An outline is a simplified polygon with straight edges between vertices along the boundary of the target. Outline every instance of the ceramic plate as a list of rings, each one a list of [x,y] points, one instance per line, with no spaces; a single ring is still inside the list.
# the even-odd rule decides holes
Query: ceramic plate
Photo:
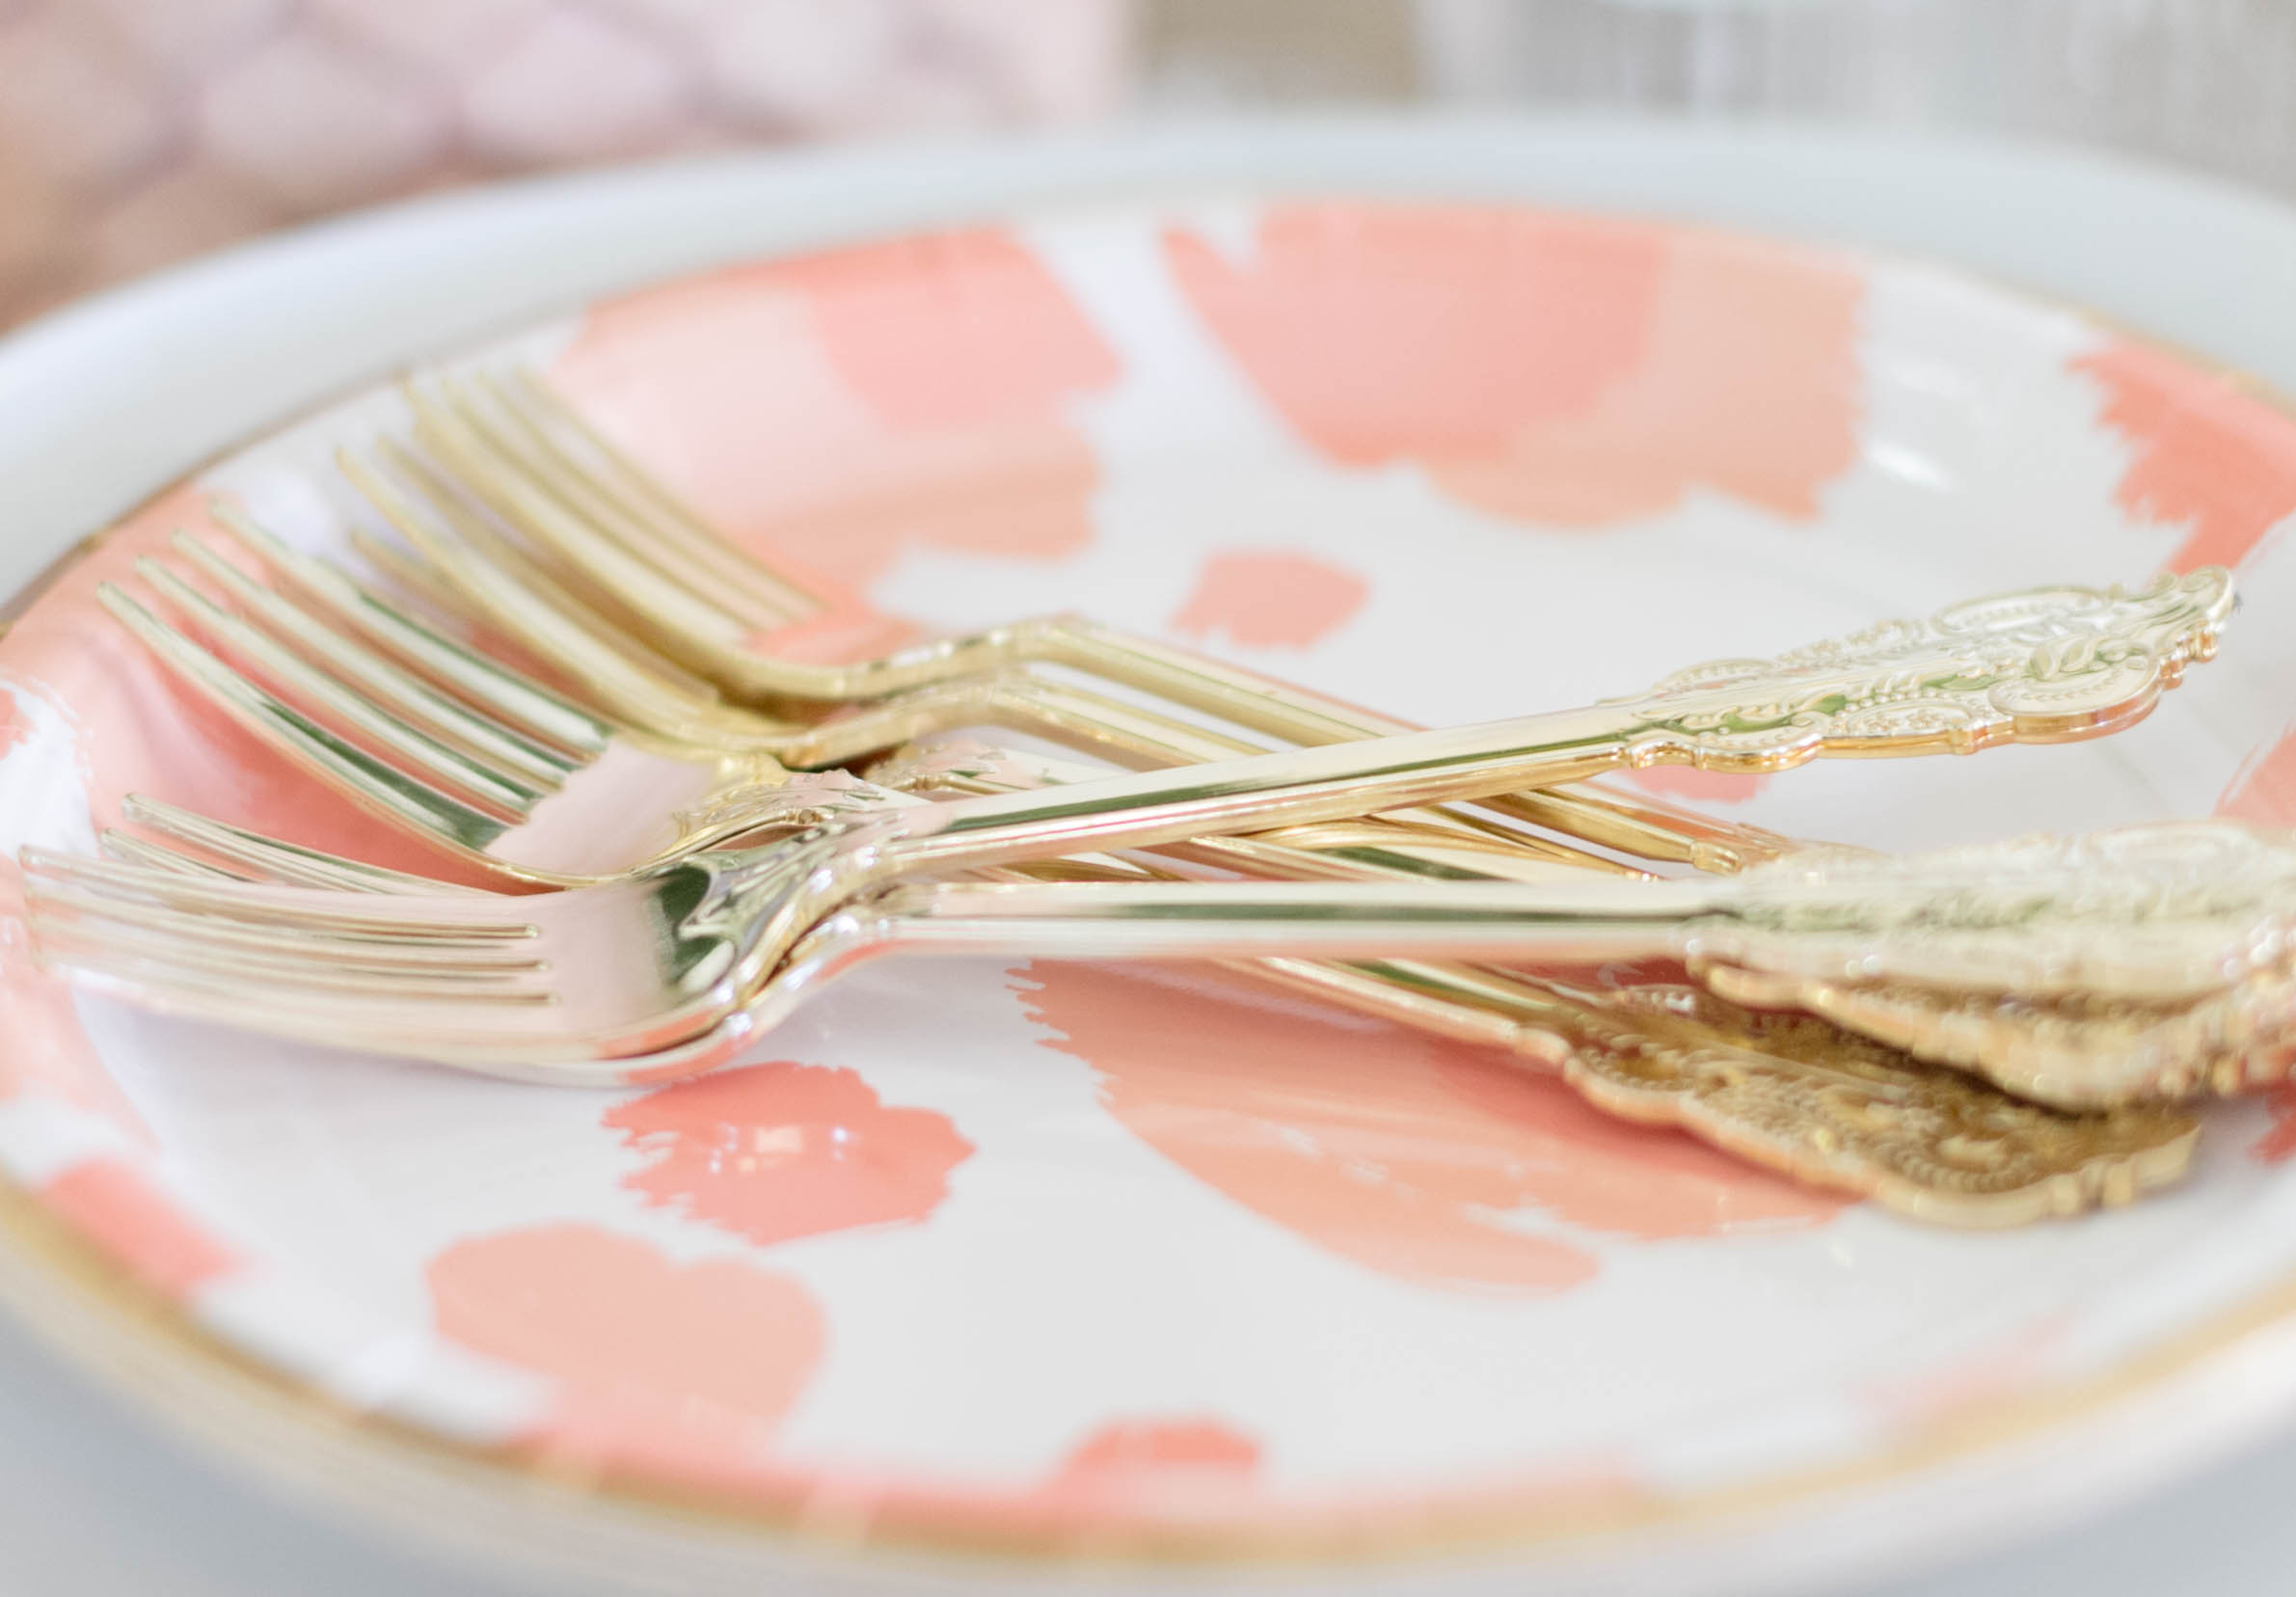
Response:
[[[735,1069],[700,1082],[609,1094],[537,1091],[145,1017],[51,988],[29,969],[11,880],[0,1015],[0,1166],[78,1234],[214,1341],[399,1439],[793,1536],[1170,1567],[1283,1557],[1425,1571],[1435,1554],[1580,1572],[1667,1528],[1723,1515],[1809,1531],[1859,1484],[1933,1473],[2008,1446],[2232,1336],[2296,1271],[2296,1097],[2218,1106],[2193,1180],[2134,1209],[1991,1236],[1933,1231],[1753,1173],[1682,1136],[1609,1123],[1520,1064],[1192,971],[1071,964],[886,964],[855,974]],[[1766,780],[1651,771],[1645,785],[1783,831],[1896,847],[2210,812],[2295,823],[2296,553],[2274,530],[2296,503],[2296,422],[2236,382],[2073,313],[1935,269],[1662,225],[1506,207],[1208,202],[1076,212],[739,267],[607,301],[471,358],[534,362],[592,419],[736,537],[840,597],[829,617],[762,643],[818,660],[1027,613],[1072,607],[1419,719],[1469,720],[1629,690],[1679,663],[1768,650],[1997,588],[2232,564],[2248,603],[2222,655],[2136,730],[2098,744],[1916,762],[1835,763]],[[235,451],[129,518],[54,581],[0,644],[0,826],[6,843],[86,849],[131,791],[391,865],[425,862],[178,692],[93,605],[92,590],[228,495],[304,546],[337,548],[356,509],[328,474],[332,449],[396,420],[379,389]]]

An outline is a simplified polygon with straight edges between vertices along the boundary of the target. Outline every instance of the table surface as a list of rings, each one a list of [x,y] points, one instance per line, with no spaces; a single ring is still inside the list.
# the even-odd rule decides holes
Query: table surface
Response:
[[[711,159],[432,199],[246,246],[76,306],[0,342],[0,464],[12,527],[0,545],[0,592],[14,591],[65,547],[248,431],[380,372],[607,289],[757,251],[1118,192],[1264,186],[1515,195],[1558,203],[1669,213],[1931,256],[2067,297],[2296,390],[2296,213],[2239,190],[2078,151],[1784,126],[1690,128],[1612,121],[1385,122],[1352,118],[1245,127],[1200,126],[1028,145],[935,145],[795,157]],[[564,1576],[483,1570],[213,1456],[18,1325],[0,1317],[0,1593],[364,1594],[419,1590],[444,1597],[580,1589]],[[2241,1416],[2237,1402],[2211,1423],[2207,1464],[2164,1485],[2134,1459],[2067,1498],[2056,1520],[1986,1549],[1931,1547],[1932,1566],[1864,1570],[1824,1589],[1874,1597],[2280,1593],[2296,1559],[2296,1520],[2283,1506],[2296,1475],[2296,1417]],[[18,1298],[38,1277],[10,1262]]]

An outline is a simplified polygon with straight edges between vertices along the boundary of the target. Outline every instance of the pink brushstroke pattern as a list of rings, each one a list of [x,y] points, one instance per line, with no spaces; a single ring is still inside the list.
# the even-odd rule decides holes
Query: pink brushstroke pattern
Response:
[[[1353,615],[1368,597],[1369,586],[1362,577],[1313,555],[1295,552],[1228,552],[1206,558],[1190,596],[1168,624],[1171,631],[1199,639],[1222,633],[1237,646],[1307,648],[1322,640]]]
[[[1764,774],[1710,771],[1688,766],[1661,765],[1628,771],[1628,779],[1656,796],[1697,803],[1741,803],[1753,798],[1763,791],[1771,778]]]
[[[117,1158],[100,1157],[82,1161],[46,1182],[39,1191],[40,1202],[87,1236],[144,1285],[172,1300],[178,1300],[239,1267],[240,1258],[157,1189],[136,1166]]]
[[[594,309],[550,375],[601,427],[730,536],[823,594],[829,614],[756,638],[758,649],[818,660],[874,652],[908,636],[871,608],[866,589],[913,550],[940,550],[1036,561],[1066,559],[1093,541],[1090,501],[1100,473],[1085,439],[1062,415],[1067,400],[1106,390],[1120,375],[1116,359],[1079,308],[1031,252],[1001,230],[980,230],[739,268],[651,289]]]
[[[888,1108],[853,1070],[783,1061],[748,1067],[647,1092],[607,1112],[601,1123],[653,1158],[649,1166],[622,1182],[650,1202],[730,1231],[761,1246],[843,1229],[923,1222],[946,1196],[950,1173],[975,1150],[944,1115],[922,1108]]]
[[[1678,1133],[1634,1126],[1592,1111],[1565,1086],[1500,1055],[1395,1027],[1265,1000],[1246,987],[1206,978],[1143,975],[1121,967],[1039,964],[1019,979],[1024,1001],[1055,1047],[1094,1067],[1108,1109],[1137,1136],[1200,1179],[1317,1247],[1396,1279],[1455,1289],[1536,1293],[1565,1290],[1593,1279],[1598,1260],[1583,1247],[1509,1223],[1503,1216],[1531,1208],[1584,1230],[1649,1238],[1720,1235],[1743,1228],[1822,1225],[1844,1202],[1767,1176]]]
[[[2104,389],[2103,423],[2128,438],[2133,452],[2116,492],[2117,501],[2133,516],[2158,525],[2188,528],[2188,537],[2169,562],[2179,572],[2209,564],[2237,566],[2257,549],[2273,527],[2296,510],[2296,419],[2229,374],[2214,371],[2147,342],[2118,340],[2072,363]]]
[[[735,1259],[675,1263],[647,1243],[581,1223],[566,1222],[466,1240],[435,1257],[426,1272],[440,1333],[466,1347],[551,1377],[558,1390],[550,1417],[527,1443],[578,1467],[636,1469],[674,1480],[729,1484],[762,1469],[772,1433],[799,1395],[824,1353],[826,1334],[821,1311],[807,1288],[790,1277]]]
[[[1553,528],[1596,528],[1666,510],[1700,486],[1799,521],[1817,516],[1819,491],[1856,459],[1858,273],[1790,249],[1647,224],[1484,207],[1332,205],[1280,205],[1264,213],[1248,260],[1230,260],[1215,243],[1180,229],[1166,236],[1171,270],[1207,326],[1306,442],[1338,464],[1365,468],[1413,461],[1445,493],[1493,514]]]

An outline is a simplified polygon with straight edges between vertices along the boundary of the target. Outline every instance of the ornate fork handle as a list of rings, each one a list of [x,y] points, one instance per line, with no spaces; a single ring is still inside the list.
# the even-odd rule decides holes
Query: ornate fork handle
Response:
[[[1816,851],[1724,880],[1131,882],[1047,887],[1002,884],[905,885],[864,896],[828,921],[807,957],[900,949],[1129,957],[1457,959],[1564,963],[1670,957],[1732,999],[1804,1005],[1924,1058],[1976,1071],[2024,1096],[2075,1111],[2278,1079],[2296,1053],[2296,1014],[2288,972],[2296,958],[2296,837],[2221,821],[2136,826],[2076,839],[2039,837],[1902,856]]]
[[[1723,771],[1781,771],[1822,754],[1862,756],[1967,752],[1999,743],[2069,741],[2139,720],[2192,662],[2208,658],[2233,604],[2229,576],[2213,567],[2180,578],[2163,575],[2142,590],[2054,588],[1968,602],[1923,622],[1895,622],[1763,662],[1727,662],[1675,674],[1646,695],[1558,713],[1165,771],[1039,793],[968,799],[881,820],[857,849],[868,857],[867,880],[990,865],[1037,854],[1155,845],[1201,833],[1246,830],[1417,806],[1572,780],[1622,767],[1680,762]]]
[[[1766,1168],[1819,1184],[1842,1187],[1918,1219],[1961,1226],[2001,1226],[2128,1200],[2180,1177],[2197,1144],[2198,1123],[2182,1110],[2156,1103],[2071,1114],[2025,1100],[1958,1070],[1924,1064],[1901,1047],[1811,1016],[1743,1006],[1688,986],[1591,990],[1526,973],[1392,958],[1348,964],[1274,956],[1231,964],[1240,974],[1398,1022],[1542,1061],[1590,1102],[1631,1121],[1676,1126]],[[1188,853],[1218,867],[1285,880],[1424,880],[1424,843],[1364,848],[1363,828],[1325,827],[1193,842]],[[915,750],[872,768],[871,776],[891,785],[973,794],[1090,779],[1088,769],[960,742]],[[1487,858],[1461,858],[1460,868],[1492,876]]]
[[[1576,962],[1663,958],[1779,973],[2066,1002],[2134,999],[2163,1005],[2208,997],[2296,958],[2296,836],[2222,820],[2128,826],[2076,838],[2037,836],[1900,855],[1847,850],[1813,851],[1733,877],[1654,881],[1592,876],[1533,881],[1228,881],[1036,885],[944,883],[889,887],[851,900],[848,914],[879,917],[909,947],[977,944],[1015,930],[1082,958],[1375,953]]]

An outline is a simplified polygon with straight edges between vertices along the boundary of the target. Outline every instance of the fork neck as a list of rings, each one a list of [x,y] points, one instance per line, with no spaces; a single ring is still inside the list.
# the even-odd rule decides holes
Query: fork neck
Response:
[[[1069,959],[1453,958],[1494,961],[1583,963],[1682,957],[1697,916],[1727,907],[1729,887],[1712,880],[1649,881],[1589,877],[1580,881],[1532,884],[1495,882],[943,882],[898,885],[862,898],[826,916],[801,936],[751,1002],[760,1015],[785,1015],[817,988],[860,961],[888,953]]]

